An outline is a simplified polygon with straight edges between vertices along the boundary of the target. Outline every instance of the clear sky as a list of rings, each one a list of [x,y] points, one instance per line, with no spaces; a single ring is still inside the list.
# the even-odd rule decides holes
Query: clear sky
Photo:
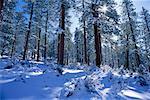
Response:
[[[142,6],[144,7],[150,11],[150,0],[133,0],[136,8],[138,13],[139,11],[140,13]]]
[[[133,2],[137,12],[140,13],[142,6],[149,10],[150,12],[150,0],[133,0]],[[72,16],[73,14],[73,17],[71,19],[72,23],[71,28],[70,27],[72,34],[74,32],[76,27],[79,27],[78,21],[78,17],[77,19],[74,15],[76,15],[71,13]],[[114,0],[118,3],[122,1],[123,0]]]

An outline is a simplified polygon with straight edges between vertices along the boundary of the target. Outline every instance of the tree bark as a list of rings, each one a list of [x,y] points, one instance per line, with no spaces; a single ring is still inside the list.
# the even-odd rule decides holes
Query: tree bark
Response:
[[[2,19],[2,12],[3,4],[4,0],[1,0],[0,3],[0,22]]]
[[[58,44],[57,51],[58,49],[57,58],[57,63],[61,62],[60,61],[60,39],[61,37],[59,33],[58,36]]]
[[[5,35],[4,37],[4,41],[2,45],[2,49],[1,56],[3,56],[5,51],[5,47],[7,46],[5,43],[7,38],[6,37]]]
[[[102,57],[101,52],[101,41],[100,43],[101,39],[100,41],[100,36],[98,32],[97,25],[96,21],[94,24],[94,29],[95,43],[96,57],[96,66],[100,67],[101,63],[102,58],[101,60]]]
[[[41,60],[40,59],[40,45],[41,33],[41,29],[39,28],[38,40],[37,53],[37,61]]]
[[[64,33],[61,34],[60,49],[60,60],[59,64],[63,65],[64,63],[63,64],[64,58]]]
[[[87,63],[89,67],[90,64],[90,55],[88,54],[87,59]]]
[[[84,38],[84,61],[87,65],[88,61],[87,63],[88,60],[87,59],[87,49],[86,36],[86,27],[84,15],[85,12],[83,11],[83,26]],[[83,5],[83,9],[85,8],[84,5],[84,0],[82,1]]]
[[[44,44],[44,58],[46,61],[47,55],[47,31],[48,19],[48,9],[47,11],[46,20],[45,27],[45,31]]]
[[[127,40],[126,48],[125,61],[126,59],[125,66],[125,67],[129,69],[129,35],[127,33],[127,38],[126,42]]]
[[[100,67],[100,66],[102,63],[102,56],[101,43],[101,36],[99,32],[98,31],[97,23],[95,20],[94,25],[94,31],[95,43],[96,57],[96,66]],[[95,9],[95,4],[93,4],[92,7],[93,13],[93,17],[96,18],[98,17],[98,14],[96,10]]]
[[[83,25],[84,29],[84,61],[87,65],[87,49],[86,36],[86,31],[85,24],[85,20],[84,23],[84,27]]]
[[[60,35],[59,37],[61,37],[57,39],[59,39],[58,41],[59,45],[58,43],[58,64],[63,65],[64,63],[63,64],[64,58],[64,39],[65,33],[64,35],[65,27],[65,5],[63,3],[62,1],[61,8],[61,21],[60,19],[61,23],[60,21],[60,26],[63,31]],[[61,43],[59,43],[59,42],[60,42]]]
[[[29,37],[30,37],[31,25],[32,21],[31,23],[32,20],[33,12],[34,3],[32,3],[31,12],[29,22],[27,33],[26,37],[25,38],[25,43],[23,55],[23,60],[25,60],[27,55],[28,49]]]
[[[79,43],[80,42],[76,41],[77,42],[76,53],[77,51],[76,58],[77,62],[80,62],[79,53]],[[78,39],[77,38],[77,40],[78,40]]]
[[[69,62],[69,53],[67,51],[67,57],[66,61],[67,59],[66,63],[68,66]]]

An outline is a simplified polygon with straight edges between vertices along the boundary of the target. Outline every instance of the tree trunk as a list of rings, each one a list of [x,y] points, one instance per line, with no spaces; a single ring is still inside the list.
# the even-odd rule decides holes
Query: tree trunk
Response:
[[[4,0],[1,0],[0,3],[0,10],[2,10],[3,6],[3,4]]]
[[[90,64],[90,55],[88,54],[87,59],[87,63],[89,67]]]
[[[58,42],[57,51],[58,49],[57,58],[57,63],[61,62],[60,61],[60,34],[58,34]]]
[[[60,49],[60,60],[59,64],[63,65],[64,57],[64,33],[61,34]]]
[[[46,60],[47,56],[47,31],[48,19],[48,9],[47,11],[46,20],[45,27],[45,31],[44,44],[44,60]]]
[[[102,63],[102,56],[101,43],[101,37],[98,31],[97,23],[95,20],[94,25],[94,31],[95,43],[96,57],[96,67],[97,65],[99,68]],[[96,5],[94,4],[92,4],[93,16],[96,20],[98,17],[98,13],[95,8],[96,8]]]
[[[4,0],[0,0],[0,28],[2,28],[2,21],[3,17],[2,14],[3,4]],[[6,44],[4,44],[6,40],[4,38],[4,41],[1,47],[2,47],[2,50],[0,54],[2,55],[0,56],[3,56],[5,49],[4,51],[5,45]]]
[[[84,22],[84,61],[87,65],[87,49],[86,36],[86,31],[85,24],[85,20]]]
[[[96,21],[94,24],[94,31],[95,43],[96,57],[96,66],[100,67],[101,63],[101,56],[102,58],[101,53],[101,47],[100,36],[98,32],[97,25]]]
[[[59,39],[58,42],[58,64],[63,65],[64,55],[64,39],[65,33],[64,35],[65,27],[65,6],[62,2],[61,9],[61,21],[60,19],[61,23],[60,21],[60,26],[63,30],[63,32],[61,33],[59,37],[61,37],[57,39]]]
[[[41,60],[40,59],[40,45],[41,33],[41,29],[39,28],[38,40],[37,51],[37,61]]]
[[[0,22],[2,19],[2,13],[1,15],[2,11],[3,5],[4,0],[1,0],[0,3]]]
[[[125,60],[126,60],[125,64],[125,68],[128,68],[129,70],[129,35],[127,33],[127,40],[126,49]]]
[[[67,51],[67,59],[66,63],[68,66],[69,62],[69,53]]]
[[[3,56],[5,51],[6,44],[4,43],[6,43],[6,39],[7,39],[5,35],[4,37],[4,41],[2,45],[2,49],[1,56]]]
[[[34,3],[32,3],[31,13],[30,16],[28,28],[27,33],[25,39],[25,43],[23,56],[23,60],[25,60],[27,55],[28,50],[28,46],[30,34],[31,28],[31,24],[33,13],[33,11]]]
[[[85,23],[84,14],[86,12],[83,11],[83,25],[84,37],[84,61],[87,65],[87,49],[86,36],[86,27]],[[84,9],[84,0],[82,1],[83,5],[83,9]]]
[[[132,39],[134,43],[135,53],[135,58],[136,66],[139,67],[141,60],[140,62],[140,58],[138,52],[138,48],[136,44],[136,41],[134,33],[133,27],[131,23],[132,20],[131,19],[129,11],[127,4],[126,3],[127,14],[129,21],[130,28],[132,35]]]
[[[76,53],[77,51],[76,57],[76,61],[79,62],[80,62],[79,55],[79,46],[78,48],[79,45],[77,40],[77,46],[76,51],[77,49]]]

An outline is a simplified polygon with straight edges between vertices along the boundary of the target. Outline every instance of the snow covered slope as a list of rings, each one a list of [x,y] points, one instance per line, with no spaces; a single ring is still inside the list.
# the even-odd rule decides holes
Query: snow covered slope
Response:
[[[119,73],[122,71],[115,71],[110,68],[107,66],[102,66],[105,68],[101,69],[92,66],[90,67],[85,66],[85,68],[79,69],[81,68],[76,68],[78,66],[74,66],[75,68],[71,69],[66,67],[62,69],[63,71],[62,75],[55,69],[59,66],[53,63],[47,64],[31,61],[20,61],[18,60],[12,61],[9,59],[1,59],[0,62],[0,100],[128,100],[137,99],[146,100],[150,100],[150,82],[146,80],[141,76],[137,74],[132,74],[134,75]]]

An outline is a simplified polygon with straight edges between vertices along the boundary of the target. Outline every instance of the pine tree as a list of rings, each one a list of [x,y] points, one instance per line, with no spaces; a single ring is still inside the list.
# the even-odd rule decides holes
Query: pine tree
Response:
[[[11,54],[13,56],[17,56],[15,55],[21,56],[21,54],[23,51],[23,46],[22,46],[24,43],[23,39],[24,41],[24,33],[25,33],[27,29],[26,20],[24,16],[24,14],[21,10],[20,12],[16,12],[15,14],[14,25],[15,23],[14,27],[15,26],[14,30],[13,43]]]
[[[44,57],[45,61],[47,57],[47,33],[48,27],[48,23],[49,17],[48,19],[49,14],[47,9],[46,13],[46,17],[45,26],[45,30],[44,43]]]
[[[142,9],[141,15],[142,19],[142,24],[144,31],[143,29],[144,33],[144,38],[146,50],[146,54],[149,59],[150,59],[149,57],[150,53],[149,48],[150,50],[150,15],[148,11],[149,10],[146,10],[143,6]]]
[[[72,39],[72,35],[69,28],[67,27],[66,26],[65,35],[65,52],[64,56],[65,60],[65,64],[68,65],[69,63],[73,63],[74,55],[73,56],[74,52],[73,54],[74,50],[73,46],[74,46]]]
[[[29,39],[31,31],[31,27],[33,15],[34,4],[35,3],[31,1],[26,3],[28,3],[27,7],[28,6],[27,10],[28,9],[30,10],[29,13],[30,13],[29,17],[30,15],[29,20],[27,32],[25,38],[25,42],[23,56],[23,60],[25,60],[27,56],[28,50]]]
[[[119,15],[118,17],[117,13],[115,9],[114,10],[115,4],[113,0],[104,1],[106,0],[103,1],[103,0],[102,1],[98,0],[97,2],[93,1],[91,5],[92,13],[94,19],[93,21],[94,25],[93,23],[94,31],[95,42],[96,58],[96,65],[99,66],[102,64],[102,33],[107,34],[107,33],[111,33],[110,35],[117,30],[114,29],[116,29],[114,25],[116,23],[117,23]]]
[[[44,19],[43,14],[44,16],[44,11],[47,10],[46,7],[46,2],[42,0],[36,0],[34,8],[34,14],[35,16],[33,18],[34,24],[35,22],[35,27],[37,27],[37,31],[35,32],[39,33],[37,35],[37,47],[36,45],[37,49],[36,47],[37,54],[36,52],[37,56],[36,60],[39,61],[41,57],[41,40],[42,28],[46,28],[44,27],[45,23],[41,23],[44,21],[43,17]],[[49,17],[47,15],[44,17]]]
[[[134,50],[134,62],[133,60],[134,65],[130,65],[131,66],[137,66],[137,68],[140,64],[141,63],[140,58],[138,51],[138,49],[136,37],[136,18],[135,20],[136,16],[136,12],[134,11],[133,4],[131,0],[124,0],[122,4],[123,6],[123,12],[125,24],[126,25],[128,30],[126,30],[127,34],[126,35],[126,42],[127,40],[126,49],[126,62],[125,67],[129,69],[129,54],[130,52],[129,53],[130,50],[128,49],[132,47]]]
[[[14,0],[12,1],[4,1],[5,7],[4,5],[3,10],[2,14],[3,12],[3,17],[0,29],[1,35],[0,40],[1,40],[0,44],[1,42],[0,46],[1,44],[1,55],[5,55],[4,54],[8,56],[11,55],[11,50],[13,43],[12,44],[13,40],[13,36],[15,32],[14,31],[15,27],[14,23],[15,13],[16,3],[18,3]]]
[[[100,66],[102,63],[102,50],[101,47],[102,49],[101,44],[101,37],[99,31],[98,33],[98,28],[96,20],[94,23],[94,31],[95,43],[96,57],[96,66]],[[93,14],[94,19],[95,18],[98,18],[98,14],[96,10],[94,3],[92,6]]]
[[[60,26],[62,30],[63,30],[61,34],[59,34],[58,43],[59,41],[58,46],[58,64],[59,64],[63,65],[64,57],[64,39],[65,33],[64,35],[65,27],[65,6],[64,2],[62,2],[61,7],[61,16],[60,14],[61,17],[60,22]]]
[[[87,42],[86,31],[86,22],[84,16],[85,13],[84,0],[82,0],[83,10],[83,17],[82,15],[83,19],[82,17],[83,22],[83,26],[84,40],[84,62],[87,63],[88,63],[87,56],[87,44],[86,40]]]
[[[83,52],[82,47],[83,49],[83,34],[81,30],[77,28],[76,27],[74,39],[76,52],[75,57],[76,58],[76,62],[80,63],[84,63],[82,62],[83,60],[83,55],[82,57]]]
[[[65,28],[66,23],[67,25],[67,17],[68,13],[67,12],[69,8],[73,5],[74,0],[60,0],[59,2],[58,0],[58,5],[60,9],[59,8],[60,13],[59,26],[61,29],[60,33],[58,35],[58,57],[56,58],[58,58],[57,62],[59,63],[57,64],[63,65],[64,57],[64,41],[65,37],[64,39],[65,35],[65,32],[64,34]]]
[[[150,15],[148,10],[147,10],[143,7],[142,6],[141,16],[141,20],[142,18],[141,23],[141,27],[139,29],[141,32],[141,36],[142,40],[140,41],[144,41],[140,44],[141,48],[141,50],[142,56],[143,54],[142,61],[144,63],[142,63],[146,68],[147,70],[149,68],[149,72],[150,70],[150,65],[149,67],[150,64],[149,60],[150,62]],[[145,47],[144,49],[142,48]]]

